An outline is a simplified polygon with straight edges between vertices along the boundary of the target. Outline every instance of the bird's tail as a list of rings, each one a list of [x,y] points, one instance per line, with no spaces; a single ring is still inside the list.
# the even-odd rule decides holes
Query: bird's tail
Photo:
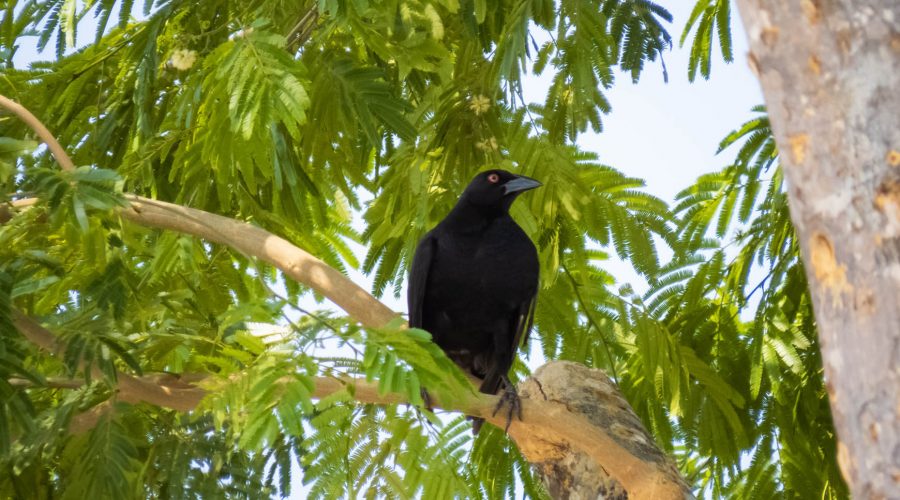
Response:
[[[499,391],[502,383],[502,378],[498,374],[492,373],[488,373],[482,382],[479,388],[479,391],[486,394],[496,395]]]

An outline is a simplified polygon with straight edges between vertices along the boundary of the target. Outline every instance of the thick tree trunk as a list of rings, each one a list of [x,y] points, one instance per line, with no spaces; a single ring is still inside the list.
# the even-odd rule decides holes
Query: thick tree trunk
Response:
[[[749,62],[761,81],[775,137],[782,153],[792,217],[797,229],[813,297],[830,400],[839,439],[838,462],[856,498],[900,498],[900,119],[900,3],[896,0],[738,0],[752,47]]]

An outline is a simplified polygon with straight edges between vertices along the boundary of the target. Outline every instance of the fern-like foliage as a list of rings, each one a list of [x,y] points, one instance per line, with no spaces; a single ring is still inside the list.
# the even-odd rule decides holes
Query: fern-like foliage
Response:
[[[671,14],[661,6],[645,0],[607,1],[572,0],[561,2],[558,22],[549,40],[539,50],[534,68],[536,74],[544,73],[548,64],[554,68],[555,74],[544,105],[544,128],[553,142],[573,140],[590,125],[594,132],[602,131],[601,115],[611,111],[611,105],[602,92],[614,83],[614,69],[618,67],[630,73],[633,81],[638,81],[645,61],[653,61],[671,46],[671,38],[661,22],[672,22]]]
[[[689,465],[691,455],[701,457],[708,469],[698,486],[717,497],[744,496],[790,497],[792,492],[805,491],[827,498],[845,498],[847,493],[835,461],[835,436],[831,426],[809,292],[788,207],[778,153],[763,107],[754,107],[755,117],[722,139],[720,150],[737,147],[735,162],[720,171],[702,176],[693,186],[681,192],[675,210],[679,217],[678,229],[691,251],[677,256],[653,282],[650,292],[643,298],[649,310],[686,342],[732,387],[733,413],[717,401],[728,394],[719,390],[706,391],[716,406],[700,406],[694,424],[679,423],[675,429],[688,446],[683,462]],[[737,250],[723,249],[716,239],[728,237]]]
[[[693,9],[686,23],[678,44],[683,46],[687,40],[692,30],[696,27],[691,43],[688,70],[688,80],[694,82],[698,70],[705,79],[709,79],[712,65],[712,52],[714,35],[718,40],[722,58],[727,63],[733,62],[733,53],[731,31],[731,0],[697,0]]]

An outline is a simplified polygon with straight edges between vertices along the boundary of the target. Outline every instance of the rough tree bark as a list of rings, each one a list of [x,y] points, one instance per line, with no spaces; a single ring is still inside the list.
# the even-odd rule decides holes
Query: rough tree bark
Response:
[[[748,60],[760,79],[786,176],[791,213],[797,231],[814,302],[829,397],[839,440],[837,461],[856,498],[900,498],[900,119],[900,3],[896,0],[738,0],[752,48]]]
[[[521,384],[523,420],[513,420],[508,432],[526,458],[534,465],[554,498],[580,498],[672,500],[692,497],[689,489],[668,457],[658,448],[616,386],[602,371],[589,369],[573,363],[551,362],[536,371],[535,375]],[[290,278],[309,286],[336,304],[364,326],[381,328],[398,316],[363,289],[323,262],[287,241],[258,227],[199,210],[126,194],[127,206],[119,210],[119,214],[130,222],[149,227],[180,232],[223,244],[246,255],[272,264]],[[182,411],[193,410],[206,394],[201,382],[202,376],[174,377],[162,374],[137,377],[122,373],[117,376],[116,399],[131,403],[145,403]],[[363,380],[317,377],[314,397],[323,397],[353,384],[355,400],[363,403],[394,404],[407,402],[401,394],[379,394],[376,385]],[[434,401],[435,407],[482,417],[499,427],[505,424],[505,415],[492,415],[499,397],[474,393],[470,400],[450,402],[442,406],[440,401]],[[0,107],[11,111],[28,124],[47,145],[64,170],[75,168],[61,146],[29,111],[0,95]],[[13,311],[13,324],[27,340],[52,353],[61,351],[62,345],[53,333],[18,311]],[[92,427],[102,415],[114,408],[108,401],[74,417],[70,427],[71,432],[80,432]],[[11,204],[7,211],[23,209],[35,203],[36,199],[22,199]]]
[[[521,397],[536,400],[545,400],[584,417],[586,431],[603,435],[611,442],[594,447],[588,452],[570,439],[561,439],[545,429],[537,428],[526,434],[512,435],[524,457],[531,462],[540,475],[551,496],[555,498],[622,500],[629,498],[694,498],[683,481],[678,470],[657,446],[615,384],[602,370],[592,369],[573,362],[555,361],[538,368],[531,377],[520,384],[519,389]],[[653,479],[645,477],[648,464],[652,464]],[[597,448],[602,448],[607,457],[597,457]],[[641,483],[640,489],[622,486]],[[605,469],[613,463],[616,470]]]

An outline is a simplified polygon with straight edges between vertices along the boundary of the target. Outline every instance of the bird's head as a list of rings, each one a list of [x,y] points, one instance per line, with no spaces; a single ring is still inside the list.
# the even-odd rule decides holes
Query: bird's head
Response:
[[[488,170],[475,176],[463,193],[463,198],[472,204],[482,208],[491,209],[508,210],[515,198],[521,193],[542,186],[539,181],[525,176],[513,174],[503,170]]]

